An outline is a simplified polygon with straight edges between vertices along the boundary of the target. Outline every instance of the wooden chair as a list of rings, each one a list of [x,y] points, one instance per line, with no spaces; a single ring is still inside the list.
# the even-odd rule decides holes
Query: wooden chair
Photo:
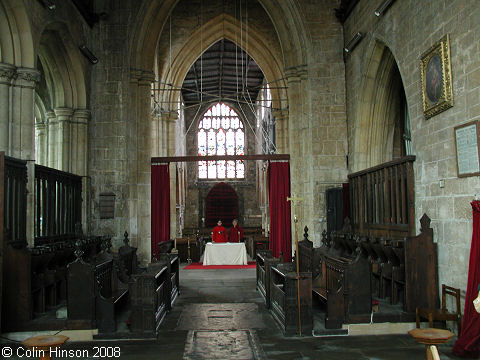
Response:
[[[430,328],[433,328],[433,321],[437,320],[445,322],[446,321],[456,321],[458,328],[458,335],[460,335],[461,327],[461,316],[460,293],[460,289],[458,289],[442,284],[442,305],[441,309],[416,308],[416,327],[419,328],[420,326],[420,319],[424,318],[428,319]],[[446,295],[450,295],[456,298],[456,312],[450,312],[446,307]]]

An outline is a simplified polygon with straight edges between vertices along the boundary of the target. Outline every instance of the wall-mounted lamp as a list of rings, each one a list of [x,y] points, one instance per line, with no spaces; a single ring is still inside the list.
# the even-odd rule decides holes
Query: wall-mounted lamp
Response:
[[[364,36],[361,32],[357,32],[345,47],[344,49],[345,53],[349,53],[356,47],[363,37]]]
[[[50,0],[39,0],[39,1],[42,5],[43,6],[49,10],[53,11],[54,9],[55,11],[56,6],[54,2]]]
[[[395,0],[384,0],[378,8],[374,12],[377,17],[380,17],[391,5]]]
[[[83,55],[93,64],[99,63],[98,62],[98,58],[85,46],[87,45],[80,45],[79,48]]]

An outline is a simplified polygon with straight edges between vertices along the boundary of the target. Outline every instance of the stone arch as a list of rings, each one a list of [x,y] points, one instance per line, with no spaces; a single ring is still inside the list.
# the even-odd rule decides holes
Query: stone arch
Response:
[[[0,62],[7,63],[18,67],[33,68],[35,63],[33,41],[30,23],[23,1],[19,0],[3,0],[0,4]]]
[[[170,14],[173,10],[179,0],[149,1],[145,0],[139,10],[133,36],[130,43],[131,64],[134,69],[148,70],[153,69],[156,45]],[[277,1],[273,0],[258,0],[269,16],[275,28],[283,51],[283,60],[285,67],[291,67],[306,64],[307,60],[307,35],[304,24],[294,0]]]
[[[399,146],[399,140],[400,132],[404,130],[399,127],[400,117],[405,115],[401,103],[406,101],[404,88],[400,72],[394,56],[390,49],[382,41],[375,40],[371,45],[360,87],[361,91],[357,103],[355,123],[353,151],[352,150],[354,171],[370,167],[391,160],[395,152],[395,146]]]
[[[65,24],[56,22],[48,25],[41,34],[38,52],[38,56],[44,75],[50,98],[51,103],[49,104],[51,108],[62,108],[83,109],[87,107],[87,96],[84,69],[80,60],[80,53],[74,44],[71,36]]]
[[[231,41],[246,50],[247,44],[245,40],[246,36],[243,36],[241,44],[238,35],[241,30],[245,33],[245,26],[241,27],[239,21],[227,14],[222,14],[205,22],[173,56],[171,67],[166,67],[158,72],[159,77],[164,84],[171,84],[174,89],[180,89],[188,71],[192,65],[202,54],[205,51],[214,44],[224,38]],[[278,89],[286,87],[286,83],[283,79],[283,64],[269,49],[269,47],[259,33],[252,28],[249,28],[248,40],[248,53],[257,63],[266,77],[267,81],[272,81],[279,80],[272,91],[273,105],[274,108],[280,108],[287,103],[281,104],[279,99],[286,99],[287,95],[284,89]],[[167,103],[174,104],[180,95],[180,91],[164,91],[166,98],[162,99]],[[198,40],[202,38],[204,45],[202,49]],[[170,90],[167,86],[164,85],[163,89]]]

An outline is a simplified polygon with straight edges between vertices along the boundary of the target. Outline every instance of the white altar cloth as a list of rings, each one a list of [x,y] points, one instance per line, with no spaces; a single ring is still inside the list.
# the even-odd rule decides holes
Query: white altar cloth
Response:
[[[203,265],[248,265],[247,258],[246,248],[244,243],[207,243],[205,247],[204,257],[203,261]]]

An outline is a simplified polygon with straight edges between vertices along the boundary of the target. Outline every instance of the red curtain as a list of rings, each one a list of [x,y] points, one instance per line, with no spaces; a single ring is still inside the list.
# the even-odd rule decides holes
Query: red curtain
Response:
[[[170,236],[170,187],[169,164],[163,164],[161,165],[152,165],[151,174],[151,249],[152,259],[158,259],[158,243],[169,240]]]
[[[290,195],[290,171],[288,162],[272,162],[269,166],[269,199],[270,221],[270,231],[269,246],[274,257],[278,257],[282,251],[285,262],[290,262],[292,257],[291,250],[291,226],[290,203],[286,200]]]
[[[478,296],[478,286],[480,282],[480,201],[473,201],[471,204],[473,212],[473,230],[469,264],[469,268],[467,288],[463,321],[461,330],[461,334],[454,345],[453,352],[457,356],[477,358],[480,354],[480,315],[476,312],[472,301]]]

